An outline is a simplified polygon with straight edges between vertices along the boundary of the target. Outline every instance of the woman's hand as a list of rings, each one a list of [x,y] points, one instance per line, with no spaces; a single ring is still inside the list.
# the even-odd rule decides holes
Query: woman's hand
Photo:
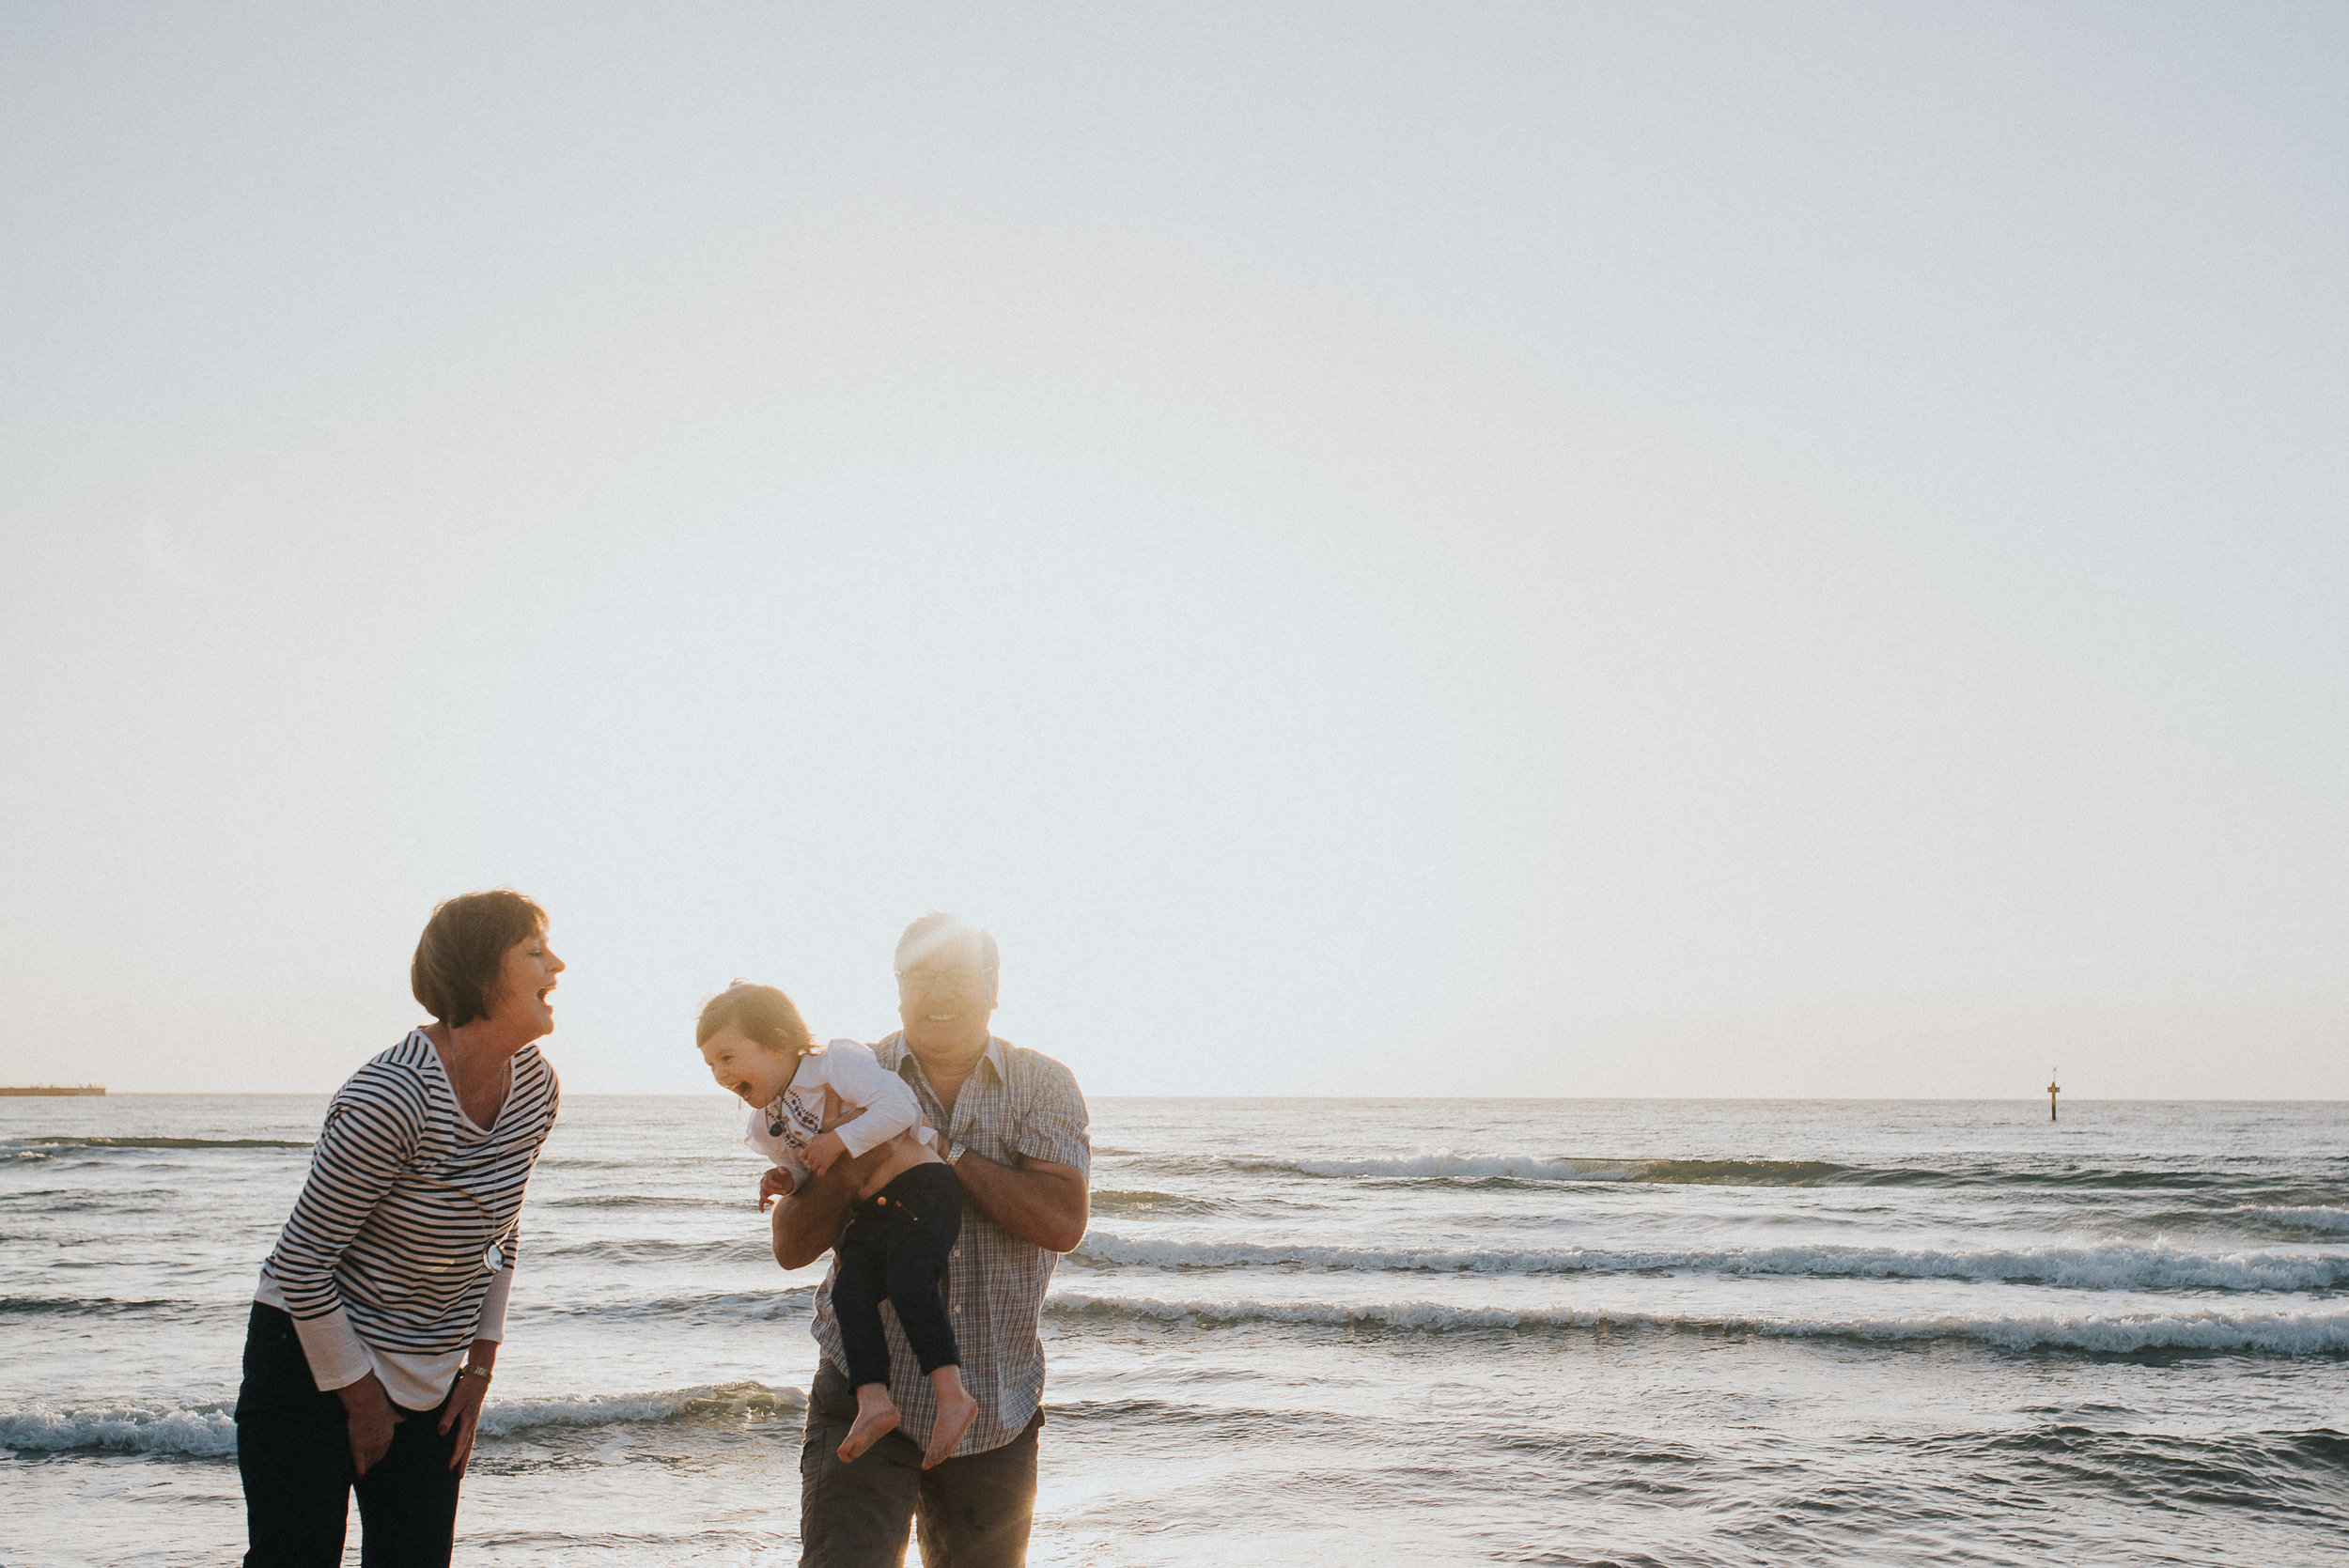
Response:
[[[448,1467],[461,1475],[466,1472],[474,1443],[479,1417],[490,1379],[485,1374],[493,1366],[500,1342],[475,1339],[468,1352],[467,1366],[481,1368],[481,1373],[460,1372],[451,1395],[445,1403],[436,1432],[444,1436],[455,1427],[457,1435]]]
[[[365,1378],[335,1390],[347,1408],[349,1440],[355,1476],[363,1477],[381,1460],[392,1443],[397,1423],[401,1418],[392,1405],[379,1377],[371,1371]]]
[[[777,1198],[789,1197],[797,1188],[797,1181],[790,1172],[779,1167],[772,1167],[763,1173],[758,1186],[758,1205],[762,1214]]]
[[[458,1434],[448,1467],[461,1475],[466,1471],[474,1446],[480,1411],[486,1397],[489,1380],[475,1375],[460,1374],[452,1396],[445,1405],[437,1429],[440,1436],[446,1436],[454,1425]]]
[[[809,1142],[804,1153],[805,1161],[817,1175],[825,1174],[832,1163],[847,1154],[844,1141],[835,1132],[824,1132]]]

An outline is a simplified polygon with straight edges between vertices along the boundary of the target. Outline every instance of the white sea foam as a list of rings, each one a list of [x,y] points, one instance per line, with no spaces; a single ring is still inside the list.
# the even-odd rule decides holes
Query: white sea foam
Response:
[[[132,1451],[212,1456],[235,1452],[235,1428],[229,1402],[182,1405],[161,1401],[122,1401],[81,1405],[39,1402],[24,1407],[0,1411],[0,1445],[24,1451],[51,1451],[98,1447]]]
[[[585,1426],[715,1419],[757,1420],[804,1409],[805,1397],[799,1388],[772,1388],[754,1380],[655,1391],[538,1400],[500,1401],[485,1409],[480,1429],[496,1436],[546,1426]]]
[[[57,1451],[96,1448],[202,1456],[232,1455],[237,1443],[231,1403],[209,1403],[182,1405],[158,1401],[78,1405],[44,1403],[0,1412],[0,1446],[24,1451]],[[480,1425],[484,1435],[500,1436],[542,1427],[585,1427],[688,1421],[754,1421],[799,1412],[806,1404],[801,1389],[748,1381],[670,1389],[534,1400],[500,1400],[486,1408]]]
[[[1293,1266],[1367,1271],[1419,1271],[1529,1274],[1670,1270],[1735,1275],[1944,1279],[2026,1282],[2091,1290],[2308,1291],[2349,1285],[2349,1253],[2201,1253],[2162,1246],[2109,1245],[1966,1251],[1825,1245],[1715,1250],[1529,1250],[1364,1249],[1128,1238],[1098,1231],[1086,1236],[1077,1256],[1096,1265],[1169,1267]]]
[[[1220,1325],[1252,1323],[1377,1327],[1423,1332],[1609,1327],[1668,1331],[1729,1332],[1776,1338],[1839,1338],[1895,1342],[1961,1339],[2015,1350],[2055,1348],[2110,1353],[2176,1349],[2293,1356],[2349,1353],[2349,1312],[2221,1312],[1983,1316],[1828,1319],[1630,1312],[1592,1310],[1472,1308],[1423,1302],[1362,1304],[1187,1301],[1061,1293],[1047,1304],[1055,1316],[1141,1319]]]

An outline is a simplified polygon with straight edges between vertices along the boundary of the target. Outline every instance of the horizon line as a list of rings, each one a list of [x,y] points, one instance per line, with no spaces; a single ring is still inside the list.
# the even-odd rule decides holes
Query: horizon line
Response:
[[[1573,1095],[1515,1094],[1107,1094],[1088,1095],[1087,1100],[1246,1101],[1278,1100],[1380,1102],[1398,1100],[1423,1102],[1621,1103],[1663,1101],[1682,1103],[1992,1104],[2037,1104],[2046,1094],[2017,1096],[1963,1095],[1656,1094]],[[2077,1096],[2065,1093],[2066,1104],[2349,1105],[2349,1097],[2308,1096],[2232,1097],[2205,1096]],[[79,1098],[174,1097],[331,1098],[335,1090],[295,1091],[193,1090],[110,1091]],[[566,1099],[649,1098],[737,1102],[721,1092],[632,1091],[579,1091],[568,1092]]]

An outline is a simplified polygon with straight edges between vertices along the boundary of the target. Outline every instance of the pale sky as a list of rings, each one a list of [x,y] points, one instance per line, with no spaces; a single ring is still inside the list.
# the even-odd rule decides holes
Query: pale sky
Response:
[[[939,907],[990,924],[1004,950],[1000,1033],[1068,1062],[1091,1094],[2030,1095],[2055,1064],[2078,1097],[2349,1095],[2349,8],[2121,5],[9,6],[0,26],[0,1079],[173,1090],[329,1089],[417,1019],[406,966],[436,899],[497,884],[540,898],[568,963],[550,1051],[572,1092],[707,1089],[690,1034],[697,1003],[738,975],[783,985],[824,1036],[891,1029],[890,946],[906,920]]]

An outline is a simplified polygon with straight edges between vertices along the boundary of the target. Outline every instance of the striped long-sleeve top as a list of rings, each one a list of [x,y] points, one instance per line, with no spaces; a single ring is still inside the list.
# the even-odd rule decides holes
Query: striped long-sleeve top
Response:
[[[504,1308],[520,1243],[519,1218],[529,1175],[556,1114],[560,1084],[535,1044],[511,1059],[509,1090],[492,1126],[481,1129],[465,1117],[430,1038],[419,1030],[355,1072],[330,1104],[303,1188],[263,1268],[257,1298],[290,1313],[319,1388],[339,1388],[377,1371],[395,1403],[417,1410],[438,1405],[474,1338],[502,1339]]]

